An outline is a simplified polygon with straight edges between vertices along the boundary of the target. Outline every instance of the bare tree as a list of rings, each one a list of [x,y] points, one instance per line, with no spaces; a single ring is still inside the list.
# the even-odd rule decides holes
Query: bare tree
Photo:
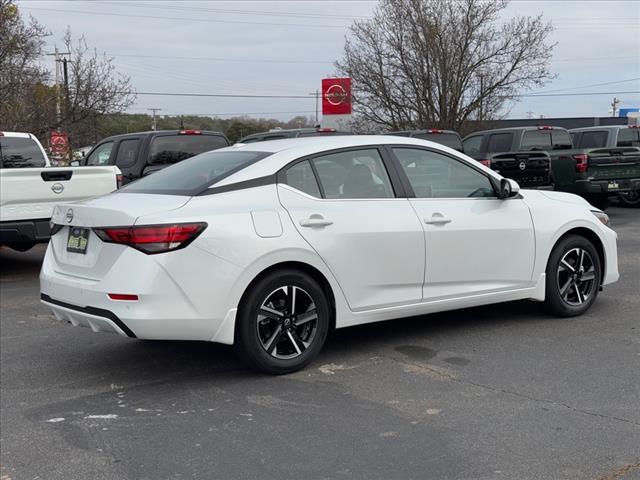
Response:
[[[20,125],[33,121],[33,117],[40,113],[33,108],[32,99],[37,96],[41,101],[46,94],[43,84],[48,80],[48,71],[38,64],[38,60],[42,53],[45,38],[48,34],[44,27],[32,18],[27,23],[23,20],[13,0],[0,0],[0,129],[15,129]]]
[[[338,74],[352,77],[355,87],[353,102],[358,124],[372,130],[436,127],[458,129],[467,119],[483,120],[495,117],[513,101],[521,91],[541,86],[553,78],[549,65],[554,45],[547,41],[553,27],[539,16],[503,19],[498,16],[507,5],[507,0],[381,0],[371,19],[354,21],[346,40],[343,58],[336,63]]]

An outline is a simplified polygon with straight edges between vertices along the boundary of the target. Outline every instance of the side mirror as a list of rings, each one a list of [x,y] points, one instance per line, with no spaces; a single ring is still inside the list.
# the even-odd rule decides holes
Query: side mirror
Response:
[[[74,166],[75,167],[80,166],[80,162],[77,160],[73,160],[75,161],[70,162],[70,166]]]
[[[516,196],[519,192],[520,188],[518,184],[515,180],[511,179],[504,178],[500,180],[499,193],[499,198],[504,199],[510,198]]]

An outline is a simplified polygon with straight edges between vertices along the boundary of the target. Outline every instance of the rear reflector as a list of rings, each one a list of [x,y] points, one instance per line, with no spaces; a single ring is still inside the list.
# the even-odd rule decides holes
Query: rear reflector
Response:
[[[126,245],[141,251],[147,254],[152,254],[166,252],[176,250],[183,248],[193,241],[208,225],[203,222],[201,223],[171,224],[163,225],[146,225],[127,227],[110,227],[94,228],[94,231],[101,240],[107,243],[113,243]]]
[[[576,162],[575,171],[579,173],[584,173],[587,171],[588,167],[588,155],[584,154],[576,154],[578,155],[573,155],[573,157]]]
[[[124,294],[110,293],[109,292],[108,297],[113,300],[126,301],[137,301],[138,299],[138,295],[128,294]]]
[[[179,135],[201,135],[201,131],[192,129],[187,129],[189,130],[183,130],[179,131]]]

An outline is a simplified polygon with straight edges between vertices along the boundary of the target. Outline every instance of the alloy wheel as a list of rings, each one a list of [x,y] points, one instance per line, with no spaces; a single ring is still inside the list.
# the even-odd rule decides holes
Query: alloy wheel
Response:
[[[558,264],[557,271],[557,284],[560,296],[568,305],[575,306],[579,306],[588,301],[593,293],[596,286],[596,269],[594,261],[587,250],[578,247],[570,250],[565,253]]]
[[[318,326],[318,316],[315,304],[309,293],[301,287],[291,285],[287,285],[278,288],[267,295],[264,301],[259,308],[256,320],[256,326],[259,340],[262,347],[269,355],[279,359],[290,359],[298,357],[304,353],[314,340]]]

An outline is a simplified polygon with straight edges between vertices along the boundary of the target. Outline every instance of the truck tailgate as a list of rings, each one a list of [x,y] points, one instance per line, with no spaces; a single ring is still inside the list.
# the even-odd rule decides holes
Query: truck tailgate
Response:
[[[588,162],[587,175],[596,180],[618,180],[635,178],[636,179],[640,178],[640,149],[635,147],[621,147],[623,148],[596,149],[588,151]]]
[[[106,194],[117,188],[116,167],[110,166],[93,166],[89,167],[22,168],[0,169],[0,222],[20,220],[45,219],[52,217],[53,208],[56,204],[76,201]]]
[[[523,188],[532,188],[550,185],[550,161],[549,156],[546,152],[536,151],[528,152],[509,152],[491,155],[491,168],[495,170],[505,177],[515,179]]]

